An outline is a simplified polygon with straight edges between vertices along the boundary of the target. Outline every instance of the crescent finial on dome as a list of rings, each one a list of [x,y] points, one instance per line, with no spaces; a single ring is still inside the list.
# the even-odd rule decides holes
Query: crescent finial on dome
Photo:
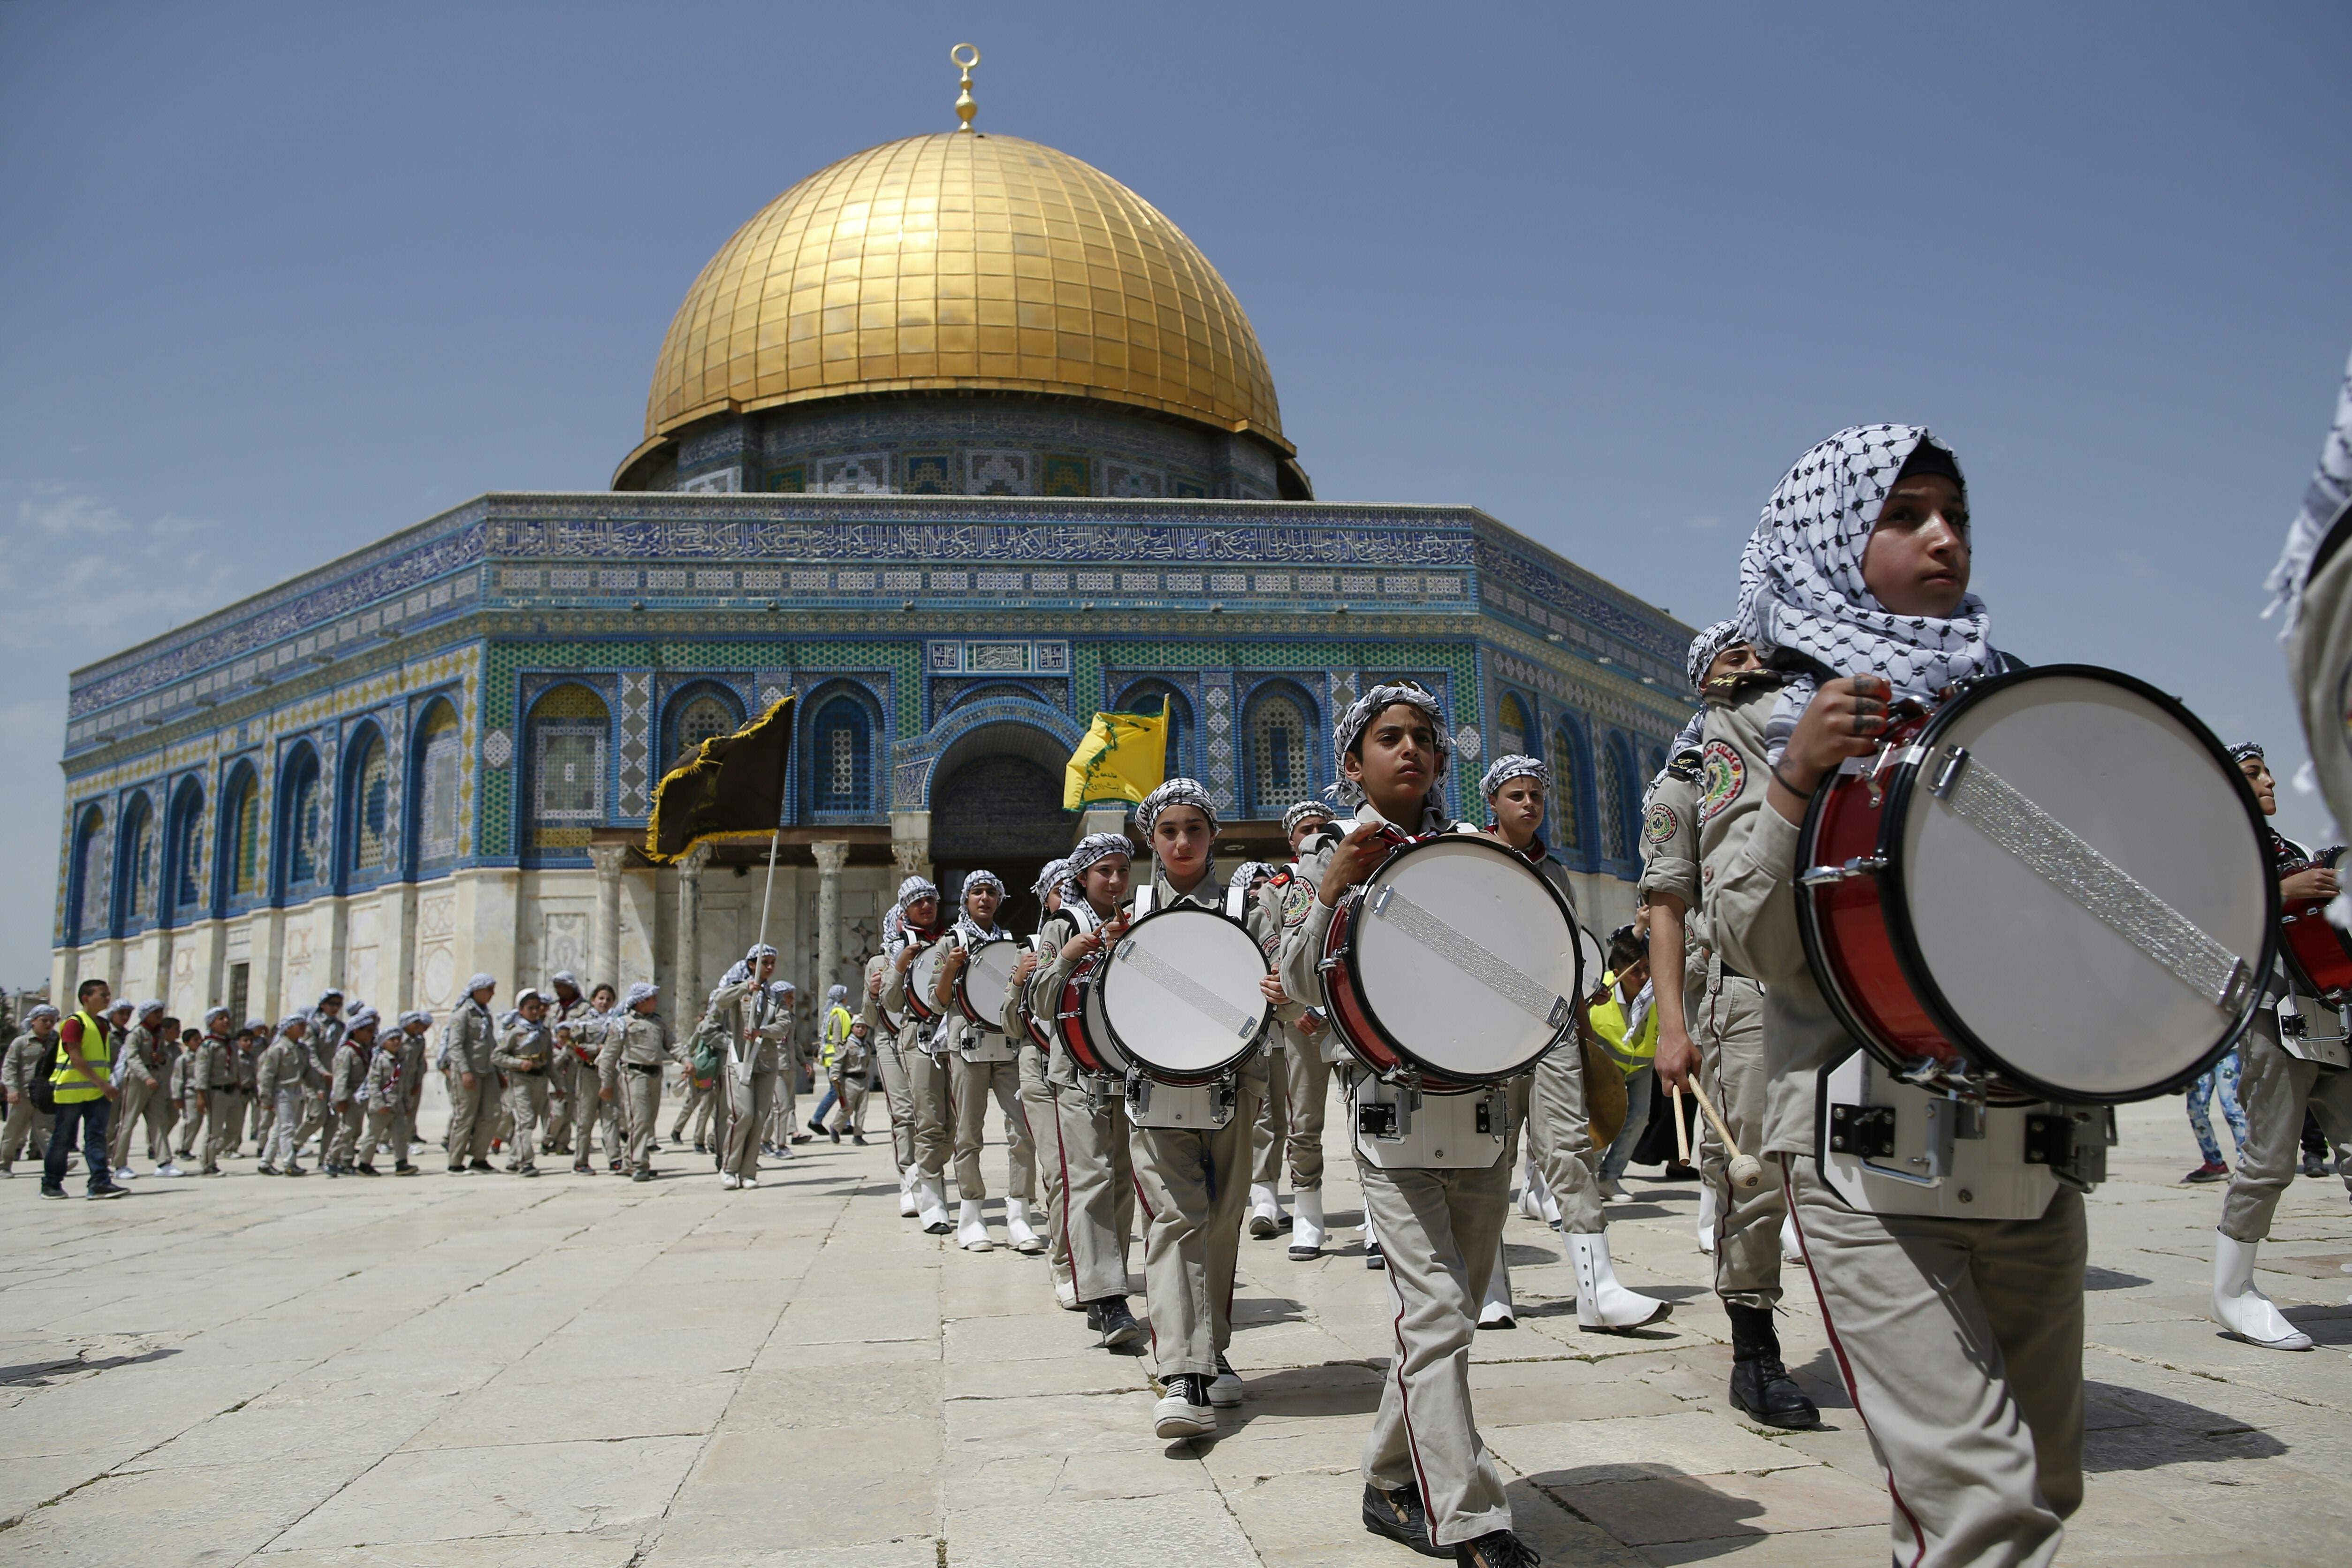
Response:
[[[972,123],[977,112],[977,104],[971,93],[971,69],[980,63],[981,55],[976,47],[969,43],[961,43],[950,49],[950,60],[961,68],[961,91],[954,107],[960,121],[959,131],[974,134]]]

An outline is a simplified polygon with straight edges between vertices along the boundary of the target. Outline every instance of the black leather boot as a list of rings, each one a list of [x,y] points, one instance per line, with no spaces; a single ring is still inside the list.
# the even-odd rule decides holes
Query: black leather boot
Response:
[[[1728,1393],[1732,1405],[1763,1425],[1790,1429],[1810,1428],[1820,1426],[1819,1410],[1790,1376],[1783,1363],[1770,1310],[1726,1304],[1733,1335],[1734,1364]]]

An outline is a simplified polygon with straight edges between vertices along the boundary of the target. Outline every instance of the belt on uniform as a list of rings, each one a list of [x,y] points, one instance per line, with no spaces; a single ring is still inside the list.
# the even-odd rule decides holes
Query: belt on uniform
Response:
[[[232,1092],[242,1092],[244,1087],[240,1084],[214,1084],[206,1086],[205,1092],[218,1093]]]
[[[664,1063],[643,1064],[625,1062],[619,1065],[629,1070],[644,1074],[658,1074],[664,1070]]]
[[[542,1068],[515,1068],[506,1069],[513,1076],[525,1076],[546,1077],[549,1069]]]

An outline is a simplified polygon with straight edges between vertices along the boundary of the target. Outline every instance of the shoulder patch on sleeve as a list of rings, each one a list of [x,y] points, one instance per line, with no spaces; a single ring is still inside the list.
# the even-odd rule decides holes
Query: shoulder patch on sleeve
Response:
[[[1679,752],[1669,761],[1666,771],[1670,776],[1689,784],[1698,784],[1702,775],[1702,752],[1699,747],[1691,747]]]
[[[1747,781],[1744,764],[1737,750],[1725,741],[1708,741],[1701,755],[1705,786],[1700,807],[1701,823],[1710,822],[1740,797]]]
[[[1672,806],[1664,802],[1657,802],[1652,805],[1645,821],[1645,836],[1652,844],[1662,847],[1672,842],[1679,832],[1681,826],[1678,815]]]

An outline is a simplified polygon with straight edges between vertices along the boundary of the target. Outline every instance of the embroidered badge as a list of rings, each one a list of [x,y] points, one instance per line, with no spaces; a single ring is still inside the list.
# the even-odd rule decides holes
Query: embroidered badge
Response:
[[[1675,838],[1680,828],[1678,816],[1670,805],[1662,802],[1653,805],[1646,820],[1645,835],[1653,845],[1664,846]]]
[[[1283,911],[1283,922],[1286,927],[1302,924],[1307,918],[1318,894],[1302,878],[1295,880],[1284,894]]]
[[[1744,765],[1737,751],[1727,743],[1719,740],[1707,742],[1702,755],[1705,791],[1701,805],[1701,823],[1711,822],[1740,796],[1746,783]]]

